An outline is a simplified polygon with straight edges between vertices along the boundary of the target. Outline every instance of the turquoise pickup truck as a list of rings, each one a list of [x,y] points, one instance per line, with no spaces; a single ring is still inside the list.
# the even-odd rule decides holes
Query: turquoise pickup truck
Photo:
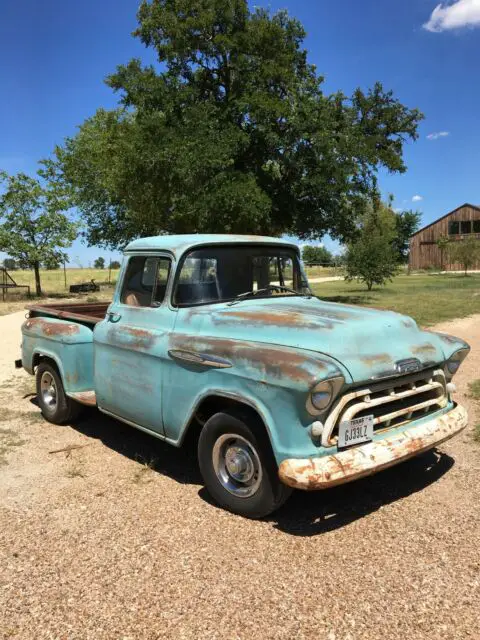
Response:
[[[83,405],[88,405],[178,447],[192,428],[198,431],[198,460],[203,480],[212,497],[225,508],[252,519],[264,516],[279,507],[295,488],[307,490],[324,489],[374,473],[427,450],[452,437],[467,425],[466,411],[452,400],[452,378],[470,349],[464,341],[454,337],[421,330],[411,318],[396,313],[327,302],[312,296],[296,245],[270,237],[216,235],[155,236],[134,241],[127,246],[112,304],[35,305],[22,328],[22,358],[17,364],[36,376],[38,399],[44,418],[56,424],[72,422]]]

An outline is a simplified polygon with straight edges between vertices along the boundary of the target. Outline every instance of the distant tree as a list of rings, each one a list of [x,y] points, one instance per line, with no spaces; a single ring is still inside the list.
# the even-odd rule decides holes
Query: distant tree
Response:
[[[3,267],[9,271],[13,271],[17,269],[17,264],[15,260],[11,258],[5,258],[3,262]]]
[[[99,269],[104,269],[105,267],[105,259],[102,257],[98,257],[94,262],[94,268]]]
[[[448,253],[448,249],[450,242],[448,236],[442,235],[437,239],[436,244],[440,251],[440,262],[441,260],[440,266],[442,272],[445,268],[445,254]]]
[[[69,192],[60,185],[52,181],[48,172],[39,171],[37,179],[22,173],[10,176],[6,172],[0,171],[0,182],[4,188],[0,195],[0,250],[7,252],[10,256],[34,271],[37,296],[42,294],[40,272],[40,265],[48,260],[63,261],[66,254],[61,250],[70,247],[77,234],[77,227],[65,214],[70,205]]]
[[[118,261],[115,260],[110,262],[110,267],[113,271],[114,270],[120,269],[121,265],[119,261]]]
[[[369,292],[374,284],[383,285],[397,273],[398,253],[393,243],[396,237],[396,220],[391,208],[382,204],[377,206],[373,205],[363,215],[359,226],[356,240],[348,246],[346,257],[346,266],[347,274],[345,279],[349,281],[356,279],[365,283]]]
[[[302,258],[305,263],[310,263],[314,262],[319,263],[326,265],[330,265],[333,261],[333,257],[331,253],[325,247],[321,246],[315,246],[307,245],[303,247],[302,254]]]
[[[58,258],[52,256],[43,261],[43,267],[48,270],[55,270],[59,269],[61,265],[61,261],[57,259]]]
[[[468,269],[472,267],[476,262],[480,260],[480,241],[471,236],[465,239],[453,242],[450,242],[448,246],[448,252],[451,262],[457,263],[463,266],[465,277],[467,274]]]
[[[138,7],[138,27],[134,34],[149,50],[148,58],[156,62],[145,66],[137,58],[120,67],[105,81],[120,97],[118,109],[100,109],[82,124],[77,134],[55,150],[58,176],[73,187],[77,205],[84,218],[89,244],[115,247],[143,234],[209,232],[292,234],[302,238],[318,238],[327,233],[342,240],[349,237],[355,226],[358,202],[377,193],[377,172],[384,169],[394,173],[404,173],[403,149],[406,142],[416,138],[420,111],[406,107],[379,83],[365,91],[357,88],[350,97],[339,91],[330,95],[323,91],[323,78],[308,60],[303,25],[283,10],[272,14],[268,9],[249,6],[248,0],[143,0]]]
[[[408,262],[410,246],[409,242],[411,237],[419,228],[421,219],[421,213],[413,210],[406,210],[408,211],[395,212],[395,228],[396,234],[393,240],[393,247],[397,255],[398,264],[405,264]]]

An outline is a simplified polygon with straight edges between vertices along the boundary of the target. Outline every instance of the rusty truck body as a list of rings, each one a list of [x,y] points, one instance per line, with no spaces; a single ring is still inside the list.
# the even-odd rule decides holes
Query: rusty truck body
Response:
[[[198,463],[206,486],[219,505],[248,517],[262,517],[284,503],[293,488],[310,490],[327,488],[374,473],[439,445],[466,426],[467,412],[452,399],[452,378],[470,349],[462,339],[421,330],[411,318],[396,313],[327,302],[312,296],[296,245],[273,238],[249,236],[191,235],[144,238],[128,244],[112,303],[33,305],[23,326],[21,366],[36,376],[38,398],[45,419],[58,423],[72,421],[82,406],[87,404],[178,447],[193,428],[198,432]]]

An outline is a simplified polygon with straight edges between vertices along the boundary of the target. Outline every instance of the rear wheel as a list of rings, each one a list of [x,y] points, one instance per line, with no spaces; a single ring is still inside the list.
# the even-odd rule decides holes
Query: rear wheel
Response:
[[[232,412],[226,413],[222,412],[214,415],[206,422],[201,432],[198,445],[199,466],[207,489],[214,499],[224,508],[240,515],[251,518],[260,518],[273,512],[285,502],[292,490],[280,482],[276,465],[268,438],[260,421],[250,416]]]
[[[61,378],[56,367],[48,362],[41,362],[36,370],[36,379],[37,399],[43,415],[48,421],[57,424],[63,424],[72,420],[78,416],[83,406],[69,398],[65,393]]]

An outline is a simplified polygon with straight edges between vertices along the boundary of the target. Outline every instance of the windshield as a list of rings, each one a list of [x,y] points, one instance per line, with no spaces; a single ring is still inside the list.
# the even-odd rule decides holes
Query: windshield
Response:
[[[184,260],[177,280],[174,295],[174,303],[181,306],[231,301],[248,292],[255,297],[289,296],[310,294],[308,283],[303,271],[297,252],[289,247],[252,245],[233,245],[218,247],[207,247],[191,251]]]

